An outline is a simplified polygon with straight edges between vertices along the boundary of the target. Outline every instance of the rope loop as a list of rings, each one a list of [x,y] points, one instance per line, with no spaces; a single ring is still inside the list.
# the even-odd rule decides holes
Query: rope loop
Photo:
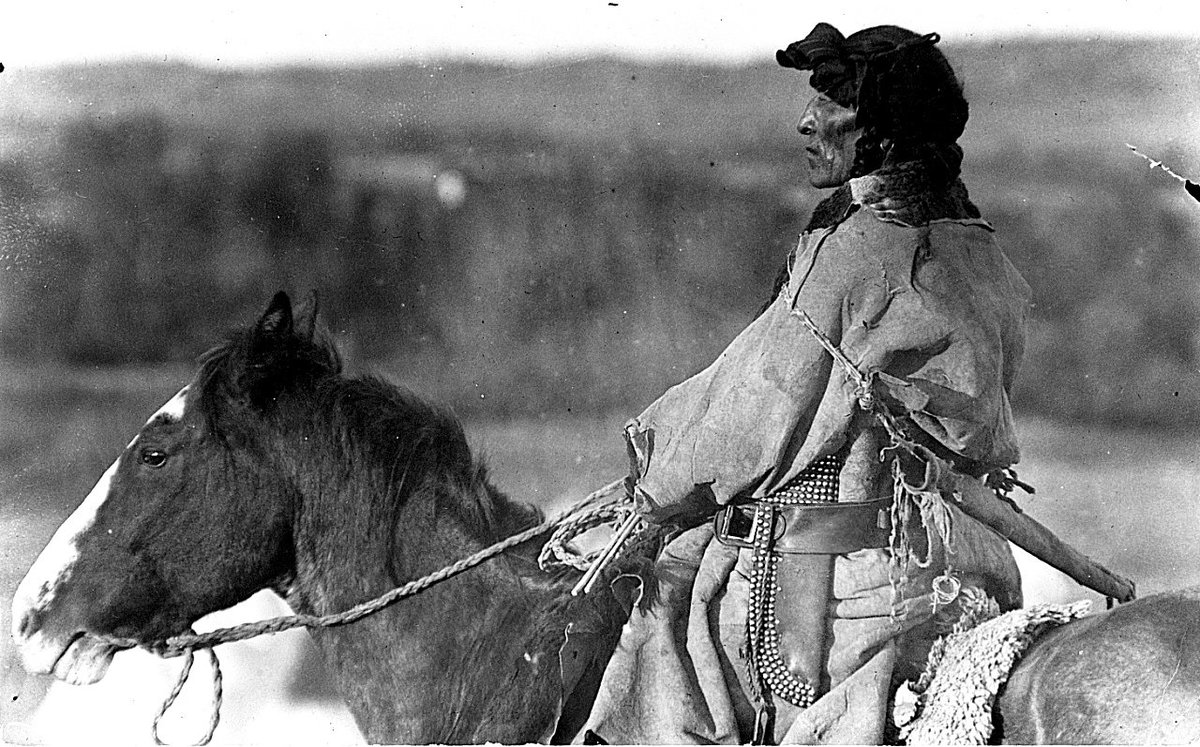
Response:
[[[202,746],[210,743],[220,722],[220,709],[223,702],[223,676],[218,658],[213,648],[203,648],[210,659],[210,666],[212,673],[213,693],[208,727],[203,737],[193,744]],[[159,729],[160,722],[175,703],[190,675],[194,661],[194,649],[189,648],[184,651],[184,662],[174,686],[162,704],[152,723],[152,736],[155,744],[164,747],[168,744],[161,740]]]
[[[569,547],[570,542],[586,532],[607,524],[619,525],[628,515],[631,509],[611,504],[604,504],[568,516],[554,531],[543,547],[538,560],[540,569],[547,570],[554,566],[567,566],[586,572],[602,551],[582,554]]]

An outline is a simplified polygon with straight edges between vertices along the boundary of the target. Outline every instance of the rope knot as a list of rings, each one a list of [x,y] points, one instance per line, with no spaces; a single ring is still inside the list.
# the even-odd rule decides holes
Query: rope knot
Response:
[[[855,394],[859,408],[863,411],[868,412],[873,412],[876,408],[878,401],[875,395],[874,386],[876,375],[876,371],[872,371],[855,381],[856,390]]]

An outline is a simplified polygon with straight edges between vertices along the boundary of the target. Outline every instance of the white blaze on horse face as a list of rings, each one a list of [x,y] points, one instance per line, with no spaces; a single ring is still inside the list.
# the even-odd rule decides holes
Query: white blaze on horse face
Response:
[[[120,457],[105,472],[81,504],[56,531],[19,585],[13,599],[12,614],[13,637],[24,646],[38,636],[36,630],[26,630],[24,622],[28,616],[46,610],[53,601],[58,590],[68,580],[79,557],[78,539],[94,526],[97,514],[109,495],[113,478],[120,462]],[[186,386],[148,419],[147,425],[156,422],[178,422],[183,418],[187,391]],[[125,450],[131,447],[138,441],[136,436]]]
[[[186,386],[173,397],[169,400],[153,415],[148,419],[147,424],[154,422],[156,418],[162,417],[166,422],[177,422],[181,421],[185,413],[186,401],[186,397],[188,390]]]

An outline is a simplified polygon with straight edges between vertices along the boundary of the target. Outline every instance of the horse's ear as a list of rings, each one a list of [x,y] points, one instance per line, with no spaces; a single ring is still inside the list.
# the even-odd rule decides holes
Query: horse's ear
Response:
[[[264,407],[285,387],[292,386],[300,379],[340,371],[340,363],[334,350],[322,344],[312,345],[316,313],[316,298],[312,296],[305,305],[294,312],[289,296],[281,291],[275,295],[267,309],[250,331],[246,353],[247,357],[246,365],[237,376],[237,386],[253,407]]]
[[[295,320],[296,334],[306,341],[310,341],[314,338],[319,309],[319,300],[317,291],[313,288],[303,304],[296,309]]]
[[[255,336],[261,342],[281,340],[293,334],[294,324],[292,307],[290,299],[285,292],[279,291],[273,298],[266,311],[255,326]]]

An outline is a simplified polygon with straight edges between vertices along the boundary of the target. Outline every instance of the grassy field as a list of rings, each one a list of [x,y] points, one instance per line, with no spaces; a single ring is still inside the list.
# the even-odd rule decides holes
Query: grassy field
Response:
[[[1024,418],[1020,425],[1025,453],[1021,476],[1038,487],[1038,496],[1021,500],[1027,511],[1094,558],[1137,580],[1143,593],[1200,582],[1200,514],[1194,505],[1200,484],[1200,434],[1112,431]],[[162,370],[115,378],[106,372],[51,376],[10,371],[0,386],[0,530],[5,538],[0,550],[0,621],[8,630],[8,598],[41,546],[146,418],[185,381],[186,371]],[[222,647],[227,686],[224,722],[216,741],[224,743],[353,743],[359,739],[347,714],[321,681],[322,675],[303,632]],[[0,718],[6,740],[20,742],[39,736],[65,741],[117,744],[149,741],[149,723],[179,664],[134,653],[121,655],[105,683],[89,688],[73,688],[23,674],[5,633],[1,661],[3,679]],[[488,459],[495,482],[511,494],[538,503],[552,514],[624,472],[626,458],[618,435],[625,413],[606,418],[468,422],[473,445]],[[168,740],[191,740],[204,725],[207,675],[201,665],[180,709],[163,728]],[[1068,581],[1025,557],[1027,596],[1031,601],[1074,599],[1088,595]],[[282,604],[262,594],[243,606],[203,621],[201,628],[281,613]]]

